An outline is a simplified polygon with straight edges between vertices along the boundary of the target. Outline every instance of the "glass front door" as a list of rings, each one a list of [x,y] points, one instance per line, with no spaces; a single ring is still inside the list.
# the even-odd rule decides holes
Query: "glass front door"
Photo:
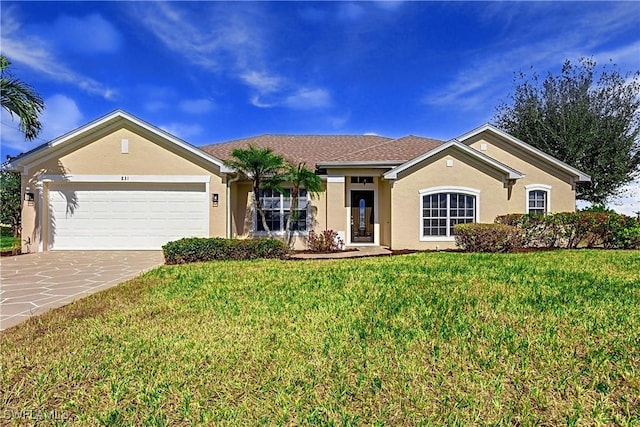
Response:
[[[374,191],[364,191],[360,190],[351,192],[351,243],[374,243]]]

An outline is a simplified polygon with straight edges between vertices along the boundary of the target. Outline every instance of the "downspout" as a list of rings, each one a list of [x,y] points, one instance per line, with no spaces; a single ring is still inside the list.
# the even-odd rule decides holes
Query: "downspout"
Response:
[[[232,209],[231,204],[232,206],[231,199],[231,184],[238,181],[240,179],[240,175],[238,173],[234,178],[230,179],[231,180],[227,179],[227,231],[227,238],[232,238]],[[227,173],[227,178],[229,176]]]

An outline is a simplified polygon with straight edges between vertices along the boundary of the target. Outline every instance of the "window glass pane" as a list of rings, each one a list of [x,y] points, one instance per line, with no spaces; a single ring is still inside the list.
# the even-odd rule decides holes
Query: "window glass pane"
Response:
[[[528,207],[529,205],[529,213],[538,214],[542,214],[546,213],[547,209],[547,192],[542,190],[535,190],[529,192]]]
[[[422,211],[423,219],[423,236],[453,236],[453,226],[457,224],[475,222],[475,196],[458,193],[439,193],[437,194],[422,196],[423,207]]]
[[[287,220],[291,207],[291,188],[283,190],[282,194],[276,191],[265,189],[260,189],[261,200],[267,221],[267,224],[273,232],[281,232],[285,230]],[[292,221],[291,226],[292,230],[297,231],[307,231],[307,219],[309,202],[306,189],[300,189],[298,195],[298,216]],[[256,213],[256,222],[255,227],[256,231],[265,231],[262,222],[261,216]]]

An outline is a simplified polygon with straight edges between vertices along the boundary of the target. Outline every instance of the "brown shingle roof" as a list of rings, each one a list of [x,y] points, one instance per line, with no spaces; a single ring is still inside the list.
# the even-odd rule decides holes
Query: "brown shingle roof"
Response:
[[[246,147],[252,145],[271,148],[275,153],[282,154],[288,161],[296,163],[305,162],[309,168],[314,168],[318,163],[335,162],[382,161],[407,161],[443,143],[442,141],[413,136],[396,139],[373,135],[263,135],[200,147],[204,151],[222,160],[228,160],[233,149]]]
[[[444,141],[410,135],[398,139],[386,141],[371,147],[352,152],[335,158],[334,161],[376,161],[405,162],[422,154],[442,144]]]

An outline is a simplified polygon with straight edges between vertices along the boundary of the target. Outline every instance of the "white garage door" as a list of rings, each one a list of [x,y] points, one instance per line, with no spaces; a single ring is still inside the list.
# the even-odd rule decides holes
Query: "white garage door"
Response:
[[[48,235],[50,250],[111,249],[160,249],[166,242],[184,237],[208,237],[208,201],[205,183],[172,184],[162,183],[50,183],[49,188],[49,204],[50,210]]]

